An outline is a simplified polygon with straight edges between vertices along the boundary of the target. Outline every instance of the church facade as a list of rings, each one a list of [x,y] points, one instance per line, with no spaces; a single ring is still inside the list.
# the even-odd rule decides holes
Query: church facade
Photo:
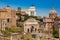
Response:
[[[58,16],[56,11],[53,7],[49,14],[49,17],[44,17],[43,21],[45,24],[45,30],[51,30],[52,32],[53,29],[58,30],[60,26],[59,27],[60,23],[60,16]]]

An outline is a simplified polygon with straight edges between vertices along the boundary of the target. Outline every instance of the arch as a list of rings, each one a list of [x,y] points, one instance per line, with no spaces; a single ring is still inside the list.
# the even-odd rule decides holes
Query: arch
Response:
[[[9,22],[9,18],[8,17],[7,22]]]
[[[34,26],[30,27],[33,29],[34,29]]]
[[[29,29],[27,29],[27,32],[29,32]]]
[[[35,31],[34,30],[34,26],[31,26],[31,32]]]

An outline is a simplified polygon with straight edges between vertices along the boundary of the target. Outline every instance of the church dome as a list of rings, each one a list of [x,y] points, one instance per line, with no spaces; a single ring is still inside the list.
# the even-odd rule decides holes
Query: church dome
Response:
[[[52,10],[51,9],[50,13],[57,13],[55,9],[53,7]]]
[[[49,16],[50,18],[54,18],[57,17],[57,13],[55,9],[53,7],[52,10],[50,12]]]

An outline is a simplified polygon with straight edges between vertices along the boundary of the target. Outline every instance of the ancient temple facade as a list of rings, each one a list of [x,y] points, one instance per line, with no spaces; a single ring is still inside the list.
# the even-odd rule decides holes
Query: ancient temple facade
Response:
[[[33,18],[31,18],[27,19],[24,23],[24,32],[29,33],[38,33],[39,25],[39,24],[37,20]]]
[[[16,26],[16,19],[15,14],[16,16],[16,11],[7,6],[8,7],[6,7],[2,9],[0,9],[0,28],[3,30],[5,30],[6,27],[15,26]]]

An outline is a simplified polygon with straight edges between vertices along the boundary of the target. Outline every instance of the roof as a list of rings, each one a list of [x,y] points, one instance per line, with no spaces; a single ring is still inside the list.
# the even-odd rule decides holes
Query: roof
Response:
[[[33,18],[30,18],[25,21],[32,22],[36,22],[37,20]]]
[[[57,13],[55,9],[53,7],[52,10],[51,9],[50,13]]]

